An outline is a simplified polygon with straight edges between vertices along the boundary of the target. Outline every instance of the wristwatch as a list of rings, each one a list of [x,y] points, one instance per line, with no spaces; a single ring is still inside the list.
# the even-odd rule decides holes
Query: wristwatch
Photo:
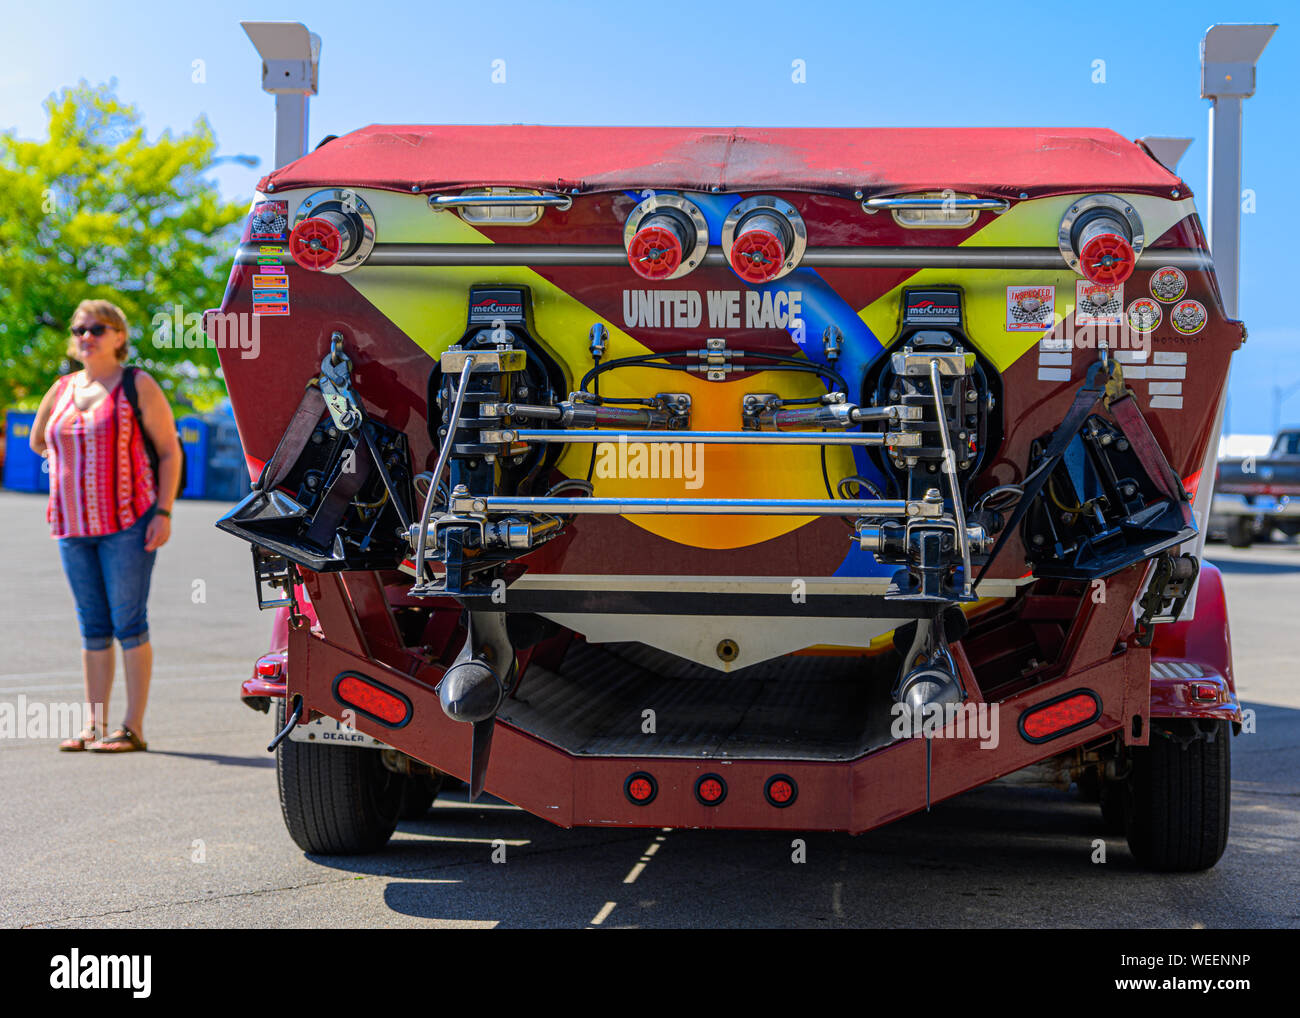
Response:
[[[171,511],[168,509],[159,508],[155,510],[155,516],[162,516],[170,519],[172,515]]]

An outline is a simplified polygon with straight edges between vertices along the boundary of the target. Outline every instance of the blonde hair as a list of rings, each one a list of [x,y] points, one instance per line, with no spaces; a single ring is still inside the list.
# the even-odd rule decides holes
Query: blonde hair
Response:
[[[125,361],[128,353],[129,341],[128,324],[125,314],[118,306],[107,300],[101,299],[88,299],[80,302],[73,313],[71,320],[75,321],[77,315],[83,312],[94,317],[104,324],[122,333],[125,341],[115,351],[118,362]],[[70,337],[65,353],[68,358],[79,362],[77,343],[74,337]]]

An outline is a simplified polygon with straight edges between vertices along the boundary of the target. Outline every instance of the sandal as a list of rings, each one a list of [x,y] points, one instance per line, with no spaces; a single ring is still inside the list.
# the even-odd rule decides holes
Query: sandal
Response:
[[[97,741],[97,729],[93,724],[87,726],[75,737],[63,740],[59,744],[59,750],[71,752],[87,750],[87,744]]]
[[[93,752],[122,752],[147,751],[147,745],[140,737],[126,726],[122,725],[109,736],[92,744],[86,748]]]

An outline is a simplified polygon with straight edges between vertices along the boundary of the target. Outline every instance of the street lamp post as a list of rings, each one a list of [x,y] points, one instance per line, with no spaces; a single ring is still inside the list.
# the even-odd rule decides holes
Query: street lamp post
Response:
[[[303,155],[308,150],[308,98],[317,93],[318,68],[321,38],[298,22],[240,22],[262,59],[262,89],[276,96],[276,127],[274,168],[279,168]]]
[[[1231,320],[1238,316],[1241,179],[1241,147],[1243,100],[1255,93],[1257,61],[1278,26],[1274,24],[1222,24],[1209,27],[1201,43],[1201,97],[1210,99],[1208,189],[1209,243],[1226,315]],[[1193,509],[1199,532],[1195,539],[1180,548],[1203,560],[1220,441],[1227,403],[1227,382],[1216,409],[1214,426],[1200,472]],[[1194,618],[1199,577],[1185,606],[1183,618]]]

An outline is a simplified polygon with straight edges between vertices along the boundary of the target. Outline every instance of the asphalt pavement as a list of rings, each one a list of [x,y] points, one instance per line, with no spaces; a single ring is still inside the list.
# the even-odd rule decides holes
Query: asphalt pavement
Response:
[[[145,731],[151,752],[121,756],[59,753],[50,738],[0,739],[0,925],[58,927],[1047,927],[1300,927],[1300,879],[1293,861],[1300,830],[1300,545],[1211,546],[1227,582],[1239,694],[1256,713],[1256,732],[1233,740],[1233,827],[1224,859],[1205,875],[1155,875],[1137,868],[1122,838],[1105,834],[1097,808],[1057,789],[996,782],[873,833],[802,835],[803,863],[789,833],[559,829],[502,802],[467,804],[463,791],[439,799],[425,819],[403,823],[385,852],[362,858],[307,857],[287,837],[279,812],[273,759],[264,751],[273,722],[239,703],[237,686],[268,642],[271,617],[256,610],[247,548],[212,527],[224,504],[182,501],[176,508],[173,538],[160,554],[149,608],[157,668]],[[0,704],[80,700],[79,647],[72,598],[44,520],[45,498],[0,491],[0,648]],[[120,672],[109,719],[118,720],[124,703]],[[1096,838],[1106,841],[1106,863],[1094,862]]]

